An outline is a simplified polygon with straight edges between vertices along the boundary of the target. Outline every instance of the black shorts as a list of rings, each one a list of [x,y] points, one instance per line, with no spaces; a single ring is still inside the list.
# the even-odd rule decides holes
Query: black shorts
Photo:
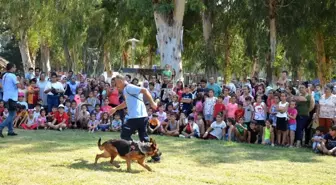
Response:
[[[256,122],[257,127],[259,124],[259,126],[263,126],[264,128],[265,124],[265,120],[255,120]]]
[[[287,131],[288,129],[288,122],[287,118],[281,118],[277,117],[276,125],[276,129],[282,131]]]

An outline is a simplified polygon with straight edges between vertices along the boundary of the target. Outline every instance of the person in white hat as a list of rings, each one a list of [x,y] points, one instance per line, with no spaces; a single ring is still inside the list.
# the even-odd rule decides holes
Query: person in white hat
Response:
[[[55,115],[53,121],[46,124],[50,127],[50,128],[61,131],[66,128],[67,128],[68,124],[69,117],[68,116],[64,111],[65,106],[62,104],[61,103],[58,107],[58,111]]]

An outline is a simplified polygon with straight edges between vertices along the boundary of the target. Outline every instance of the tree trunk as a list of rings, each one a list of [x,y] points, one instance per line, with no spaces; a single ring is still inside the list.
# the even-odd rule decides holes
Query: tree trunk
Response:
[[[153,64],[153,54],[152,49],[153,51],[153,47],[154,46],[150,45],[148,47],[148,62],[149,68],[152,68]]]
[[[20,52],[22,61],[23,67],[24,72],[28,72],[28,69],[31,67],[35,67],[35,63],[32,62],[31,59],[29,51],[29,45],[26,31],[22,31],[20,36],[19,45]]]
[[[63,45],[64,57],[66,61],[67,67],[68,71],[73,70],[73,65],[72,67],[73,62],[71,58],[71,57],[67,41],[65,40],[67,39],[63,39]]]
[[[205,65],[206,63],[205,71],[206,75],[212,75],[216,73],[217,73],[217,67],[215,62],[214,53],[214,46],[212,43],[212,32],[213,28],[212,19],[212,12],[211,12],[208,7],[203,13],[202,11],[202,20],[203,36],[205,43],[205,51],[206,49],[205,56]],[[203,0],[203,1],[206,6],[208,1],[204,0]]]
[[[328,69],[332,66],[328,66],[327,63],[327,58],[325,52],[324,40],[324,36],[323,33],[319,32],[317,32],[315,41],[317,54],[318,78],[320,79],[320,83],[323,85],[324,85],[329,82],[331,78],[330,69]]]
[[[110,57],[110,53],[108,49],[108,47],[104,47],[104,60],[103,58],[104,66],[104,71],[111,72],[111,68]]]
[[[182,60],[183,40],[183,20],[185,8],[185,0],[174,0],[174,10],[170,15],[169,13],[163,14],[157,11],[154,12],[155,21],[157,30],[157,34],[156,37],[161,58],[161,65],[162,69],[166,64],[170,65],[175,72],[175,80],[179,79],[183,80]]]
[[[230,73],[230,72],[229,68],[231,60],[230,61],[231,57],[231,42],[232,44],[229,33],[227,33],[226,36],[225,43],[226,41],[225,47],[225,51],[224,51],[225,53],[223,69],[223,83],[225,83],[225,84],[229,82],[230,78],[229,79]]]
[[[275,61],[276,53],[276,5],[277,7],[276,2],[278,0],[269,0],[269,11],[270,37],[270,59],[271,60],[267,61],[271,63],[267,65],[269,69],[267,71],[267,81],[270,83],[272,83],[272,65]]]
[[[41,59],[40,58],[41,62],[42,66],[41,65],[41,70],[45,72],[47,72],[51,70],[50,63],[50,49],[46,43],[42,43],[40,47]]]
[[[252,62],[253,62],[252,66],[251,75],[250,77],[252,78],[253,77],[258,77],[259,67],[259,60],[258,58],[254,56],[253,58],[252,56]]]

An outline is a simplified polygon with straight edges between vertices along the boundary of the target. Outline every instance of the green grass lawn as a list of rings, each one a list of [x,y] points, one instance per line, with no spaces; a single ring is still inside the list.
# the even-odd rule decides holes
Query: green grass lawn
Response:
[[[102,152],[97,148],[97,141],[100,136],[104,140],[120,137],[115,133],[96,133],[92,134],[82,131],[69,130],[61,132],[46,130],[30,131],[16,130],[20,136],[0,138],[0,184],[22,184],[26,185],[35,184],[59,184],[80,185],[85,184],[92,185],[96,184],[103,185],[127,184],[132,185],[138,184],[149,185],[160,184],[164,185],[225,184],[243,185],[252,184],[258,185],[267,184],[307,184],[336,185],[336,158],[317,155],[306,149],[271,148],[259,145],[251,145],[225,142],[221,141],[208,141],[193,139],[186,139],[155,136],[163,155],[162,162],[157,164],[148,164],[155,172],[148,172],[136,163],[132,163],[132,173],[127,173],[125,161],[119,158],[115,158],[121,165],[121,169],[116,169],[109,164],[109,159],[100,159],[98,166],[93,166],[95,155]]]

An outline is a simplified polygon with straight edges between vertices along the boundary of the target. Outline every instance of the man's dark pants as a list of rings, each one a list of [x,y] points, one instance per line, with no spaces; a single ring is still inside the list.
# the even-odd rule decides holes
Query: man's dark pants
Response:
[[[132,141],[131,135],[137,130],[139,135],[139,138],[141,142],[149,142],[149,137],[147,133],[148,117],[144,117],[142,118],[138,118],[128,119],[126,123],[123,124],[121,134],[121,139],[126,139],[124,140]],[[158,161],[160,160],[160,156],[153,156],[152,159],[156,161]]]

